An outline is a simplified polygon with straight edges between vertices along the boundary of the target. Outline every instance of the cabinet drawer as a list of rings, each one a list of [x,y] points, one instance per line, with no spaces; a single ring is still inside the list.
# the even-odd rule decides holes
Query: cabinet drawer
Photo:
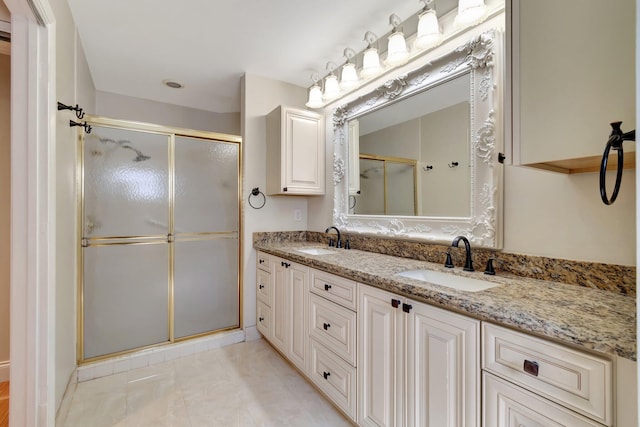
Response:
[[[268,272],[257,268],[256,281],[256,291],[258,300],[263,301],[266,305],[271,305],[271,293],[272,289],[271,280],[271,274]]]
[[[483,373],[483,400],[484,404],[483,415],[483,426],[536,426],[597,427],[601,425],[569,410],[490,374]]]
[[[325,394],[332,401],[348,416],[355,421],[356,413],[356,369],[324,347],[324,346],[311,338],[311,359],[310,378]]]
[[[269,340],[271,339],[271,324],[272,320],[271,315],[271,308],[262,301],[257,301],[256,312],[256,325],[257,329],[263,336]]]
[[[612,425],[612,364],[609,360],[581,352],[525,334],[483,322],[483,368],[572,409],[607,425]]]
[[[313,275],[311,291],[328,299],[356,311],[357,303],[357,289],[356,282],[344,278],[320,271],[313,271]]]
[[[325,299],[313,294],[310,294],[309,326],[310,336],[314,338],[348,362],[355,367],[356,361],[356,313]]]
[[[256,261],[256,265],[258,270],[262,270],[267,272],[269,273],[271,272],[271,268],[270,257],[266,254],[262,252],[258,252],[257,254]]]

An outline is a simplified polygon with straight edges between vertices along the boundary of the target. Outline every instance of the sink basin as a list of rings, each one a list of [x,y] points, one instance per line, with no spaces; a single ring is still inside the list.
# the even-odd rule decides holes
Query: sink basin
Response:
[[[476,292],[499,286],[499,284],[483,280],[477,279],[436,271],[419,269],[421,270],[414,270],[406,271],[396,274],[399,276],[427,282],[434,284],[451,288],[458,290],[472,292]]]
[[[326,249],[318,248],[304,248],[300,249],[296,249],[297,252],[299,252],[310,255],[322,255],[335,254],[335,251]]]

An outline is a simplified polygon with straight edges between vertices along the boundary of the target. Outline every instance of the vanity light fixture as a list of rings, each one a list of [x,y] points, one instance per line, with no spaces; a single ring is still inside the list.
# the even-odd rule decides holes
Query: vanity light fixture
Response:
[[[372,31],[367,31],[364,36],[364,40],[368,43],[368,47],[365,51],[363,57],[363,65],[361,73],[362,78],[366,79],[374,76],[380,73],[383,69],[380,60],[377,48],[372,45],[377,41],[377,37]]]
[[[420,50],[432,48],[437,46],[442,43],[443,35],[440,29],[436,12],[431,6],[434,0],[419,0],[424,1],[425,6],[419,17],[417,33],[414,45],[415,48]]]
[[[330,71],[329,75],[325,79],[324,83],[324,87],[323,100],[327,101],[331,100],[337,97],[340,93],[340,89],[337,76],[333,73],[336,67],[336,64],[330,61],[328,61],[326,68]]]
[[[404,35],[398,28],[401,23],[400,19],[396,14],[392,14],[389,19],[389,23],[394,28],[388,39],[387,57],[385,63],[389,66],[398,66],[407,63],[410,55],[406,43]]]
[[[311,77],[314,83],[314,85],[310,88],[309,93],[309,97],[307,102],[305,105],[310,108],[319,108],[323,106],[322,91],[321,87],[318,84],[319,79],[319,75],[314,72]]]
[[[355,64],[353,61],[356,55],[354,50],[350,48],[345,48],[344,52],[344,56],[347,58],[347,62],[343,65],[340,84],[340,88],[343,90],[348,90],[354,88],[358,83],[358,77]]]
[[[487,17],[487,9],[484,0],[459,0],[458,5],[458,11],[454,21],[454,27],[461,28],[482,23]]]

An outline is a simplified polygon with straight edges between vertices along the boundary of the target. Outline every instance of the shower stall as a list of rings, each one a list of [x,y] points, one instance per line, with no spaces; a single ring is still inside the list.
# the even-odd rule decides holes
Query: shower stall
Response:
[[[78,323],[78,361],[82,363],[119,355],[144,348],[171,343],[216,332],[240,327],[240,174],[241,138],[236,136],[171,128],[92,117],[87,120],[91,127],[90,133],[80,130],[80,192]]]

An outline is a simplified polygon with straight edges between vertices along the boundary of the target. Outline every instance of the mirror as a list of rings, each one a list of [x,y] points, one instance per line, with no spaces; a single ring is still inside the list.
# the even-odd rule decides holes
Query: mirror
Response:
[[[350,232],[401,237],[449,244],[457,235],[467,236],[474,245],[491,248],[502,248],[501,220],[502,168],[499,157],[502,146],[502,77],[499,32],[491,31],[480,35],[454,50],[407,74],[388,81],[382,86],[335,110],[333,118],[335,147],[334,158],[334,224]]]

